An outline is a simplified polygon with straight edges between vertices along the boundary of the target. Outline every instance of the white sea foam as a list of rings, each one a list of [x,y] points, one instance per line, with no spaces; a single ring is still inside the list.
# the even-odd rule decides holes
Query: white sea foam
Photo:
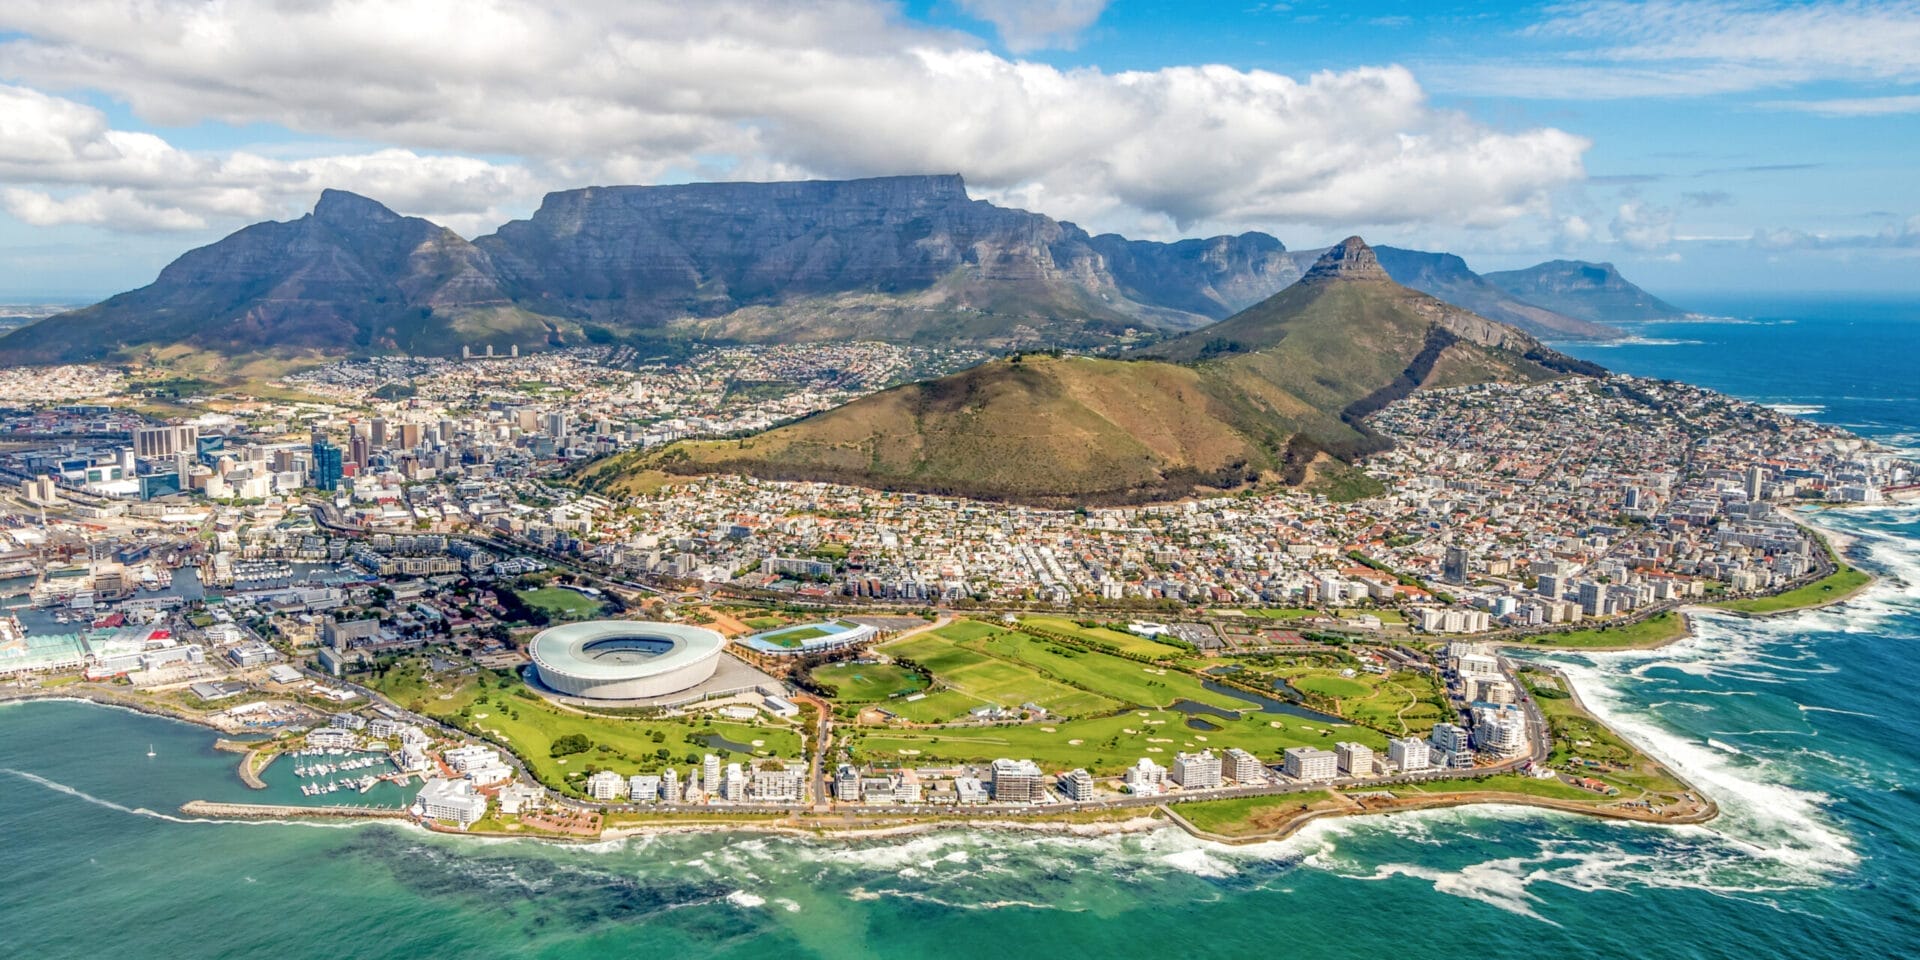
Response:
[[[765,898],[742,890],[735,890],[726,895],[725,900],[738,907],[745,908],[757,908],[763,906],[766,902]]]

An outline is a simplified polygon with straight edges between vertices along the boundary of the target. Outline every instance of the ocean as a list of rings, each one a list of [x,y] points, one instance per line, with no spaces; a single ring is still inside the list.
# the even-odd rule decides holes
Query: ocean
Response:
[[[1143,956],[1428,957],[1845,958],[1919,955],[1920,739],[1911,735],[1920,707],[1920,507],[1828,511],[1816,521],[1857,538],[1861,562],[1882,580],[1846,605],[1765,621],[1703,617],[1697,638],[1654,652],[1554,656],[1614,727],[1673,764],[1721,803],[1725,815],[1709,825],[1676,828],[1614,823],[1521,808],[1477,808],[1319,822],[1289,840],[1250,847],[1211,846],[1176,832],[1090,837],[966,830],[849,843],[739,834],[679,835],[577,846],[448,837],[392,825],[196,822],[172,814],[185,799],[252,800],[207,730],[113,709],[63,701],[0,706],[0,955],[29,957],[511,958],[702,957]],[[1646,325],[1622,346],[1568,348],[1618,370],[1688,380],[1845,426],[1899,447],[1920,439],[1920,389],[1909,365],[1920,356],[1920,303],[1779,301],[1696,305],[1741,320]]]

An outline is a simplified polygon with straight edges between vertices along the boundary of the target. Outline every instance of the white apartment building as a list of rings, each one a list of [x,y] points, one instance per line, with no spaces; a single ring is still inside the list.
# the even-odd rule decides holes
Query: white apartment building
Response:
[[[1182,752],[1177,754],[1171,772],[1171,779],[1185,790],[1216,789],[1222,785],[1222,760],[1209,750],[1195,754]]]
[[[1287,776],[1297,780],[1308,781],[1331,780],[1338,778],[1340,766],[1339,757],[1335,752],[1309,747],[1292,747],[1284,751],[1282,770]]]

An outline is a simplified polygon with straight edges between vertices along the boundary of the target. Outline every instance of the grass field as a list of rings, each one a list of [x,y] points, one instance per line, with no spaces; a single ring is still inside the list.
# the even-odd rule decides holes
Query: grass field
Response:
[[[1188,674],[1094,651],[1073,650],[1047,640],[1018,632],[1006,632],[982,642],[985,653],[1005,660],[1028,664],[1071,685],[1086,688],[1127,705],[1165,707],[1182,698],[1233,710],[1251,709],[1256,705],[1233,696],[1208,690],[1201,682]]]
[[[1683,616],[1672,612],[1664,612],[1631,624],[1526,636],[1523,640],[1528,645],[1551,646],[1573,648],[1649,648],[1679,639],[1686,635],[1687,629]]]
[[[761,640],[778,646],[790,648],[801,646],[804,641],[832,635],[833,631],[819,627],[797,627],[773,636],[760,638]]]
[[[1366,696],[1372,692],[1373,686],[1355,679],[1350,679],[1335,675],[1316,674],[1302,676],[1291,681],[1291,685],[1306,692],[1319,694],[1337,699],[1353,699]]]
[[[541,609],[554,618],[571,620],[588,619],[598,614],[603,607],[602,603],[575,591],[557,587],[542,587],[534,590],[516,591],[521,599],[529,605]]]
[[[1113,716],[1039,724],[931,729],[866,728],[850,737],[849,743],[861,759],[928,762],[989,761],[998,757],[1030,758],[1049,770],[1082,767],[1097,775],[1115,775],[1144,755],[1168,765],[1176,752],[1239,746],[1274,764],[1287,746],[1313,745],[1331,749],[1334,742],[1350,740],[1385,750],[1385,737],[1374,731],[1346,724],[1331,725],[1286,715],[1252,713],[1237,721],[1208,716],[1220,729],[1201,732],[1185,726],[1185,714],[1167,710],[1140,710]]]
[[[908,658],[931,672],[938,687],[960,694],[956,697],[940,697],[936,694],[912,704],[898,704],[897,714],[918,722],[947,722],[965,715],[966,711],[985,704],[1014,708],[1030,702],[1062,716],[1082,716],[1120,709],[1124,704],[1038,675],[1029,666],[991,656],[978,647],[1004,631],[978,624],[953,624],[940,630],[921,634],[883,648],[887,654]],[[971,643],[956,642],[955,633],[973,638]]]
[[[1127,654],[1155,658],[1168,658],[1183,655],[1188,648],[1101,627],[1083,627],[1069,619],[1050,617],[1029,617],[1022,619],[1021,624],[1098,644],[1108,645]]]
[[[777,617],[755,617],[742,620],[745,625],[754,630],[761,631],[774,629],[783,625],[786,621]]]
[[[1687,788],[1666,772],[1665,768],[1580,708],[1571,697],[1556,695],[1564,692],[1557,677],[1537,669],[1521,671],[1520,678],[1547,719],[1553,742],[1549,765],[1565,773],[1588,776],[1620,789],[1622,799],[1647,798],[1657,800],[1677,797]]]
[[[588,716],[563,710],[542,699],[519,695],[526,687],[510,677],[504,689],[490,672],[442,679],[423,674],[421,659],[401,662],[371,685],[403,706],[435,718],[479,727],[518,755],[544,784],[579,795],[577,784],[589,769],[610,769],[626,774],[657,771],[669,766],[685,769],[688,756],[712,753],[727,755],[730,751],[705,739],[714,736],[748,747],[754,756],[800,757],[799,738],[793,728],[772,724],[760,725],[684,719],[651,720]],[[587,752],[556,758],[549,755],[552,744],[560,738],[578,732],[594,744]]]
[[[1476,779],[1446,780],[1420,784],[1395,785],[1392,789],[1394,793],[1409,796],[1443,796],[1453,794],[1493,791],[1560,800],[1598,804],[1611,802],[1616,799],[1555,779],[1541,779],[1519,774],[1502,774]]]
[[[1842,563],[1833,574],[1802,587],[1773,596],[1717,602],[1710,605],[1733,612],[1752,614],[1771,614],[1820,605],[1844,598],[1869,584],[1872,579],[1870,575]]]
[[[1295,817],[1331,800],[1332,796],[1328,791],[1309,791],[1300,793],[1184,803],[1171,808],[1181,817],[1200,830],[1225,837],[1245,837],[1277,830]]]
[[[838,691],[837,700],[850,703],[866,703],[886,700],[896,694],[909,694],[926,688],[929,680],[921,674],[893,664],[849,663],[823,666],[813,669],[812,676],[818,681],[833,685]]]
[[[1310,696],[1314,706],[1332,711],[1347,719],[1401,735],[1427,735],[1435,724],[1446,717],[1446,711],[1434,701],[1442,694],[1431,677],[1409,670],[1383,675],[1355,669],[1352,662],[1326,655],[1247,657],[1245,680],[1280,680]],[[1352,668],[1352,677],[1341,675]]]

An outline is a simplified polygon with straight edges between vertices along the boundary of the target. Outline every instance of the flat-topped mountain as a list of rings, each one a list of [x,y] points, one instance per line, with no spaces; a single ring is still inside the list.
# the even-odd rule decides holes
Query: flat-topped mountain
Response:
[[[148,286],[0,337],[0,362],[29,363],[129,357],[151,349],[179,347],[230,357],[254,354],[457,353],[462,346],[534,349],[595,338],[660,337],[767,343],[865,339],[1010,350],[1098,346],[1180,335],[1236,313],[1295,282],[1319,254],[1296,254],[1263,232],[1164,243],[1090,234],[1074,224],[970,198],[958,175],[831,181],[594,187],[550,193],[536,214],[471,242],[426,220],[399,215],[371,199],[329,189],[307,217],[256,224],[182,256]],[[1543,337],[1604,338],[1617,332],[1563,315],[1483,281],[1455,257],[1382,248],[1382,267],[1399,281]],[[1542,283],[1543,297],[1565,286]]]
[[[1031,355],[998,360],[944,378],[895,388],[742,440],[677,443],[663,450],[619,456],[586,469],[583,483],[612,488],[645,469],[684,474],[734,472],[770,479],[814,480],[1057,506],[1150,502],[1266,482],[1297,483],[1383,446],[1360,418],[1412,390],[1499,380],[1521,382],[1599,369],[1548,350],[1531,336],[1393,283],[1370,248],[1355,237],[1324,254],[1297,283],[1229,319],[1158,346],[1151,358],[1132,360]]]
[[[941,343],[962,340],[996,346],[1091,344],[1111,339],[1131,328],[1185,331],[1220,318],[1292,280],[1292,264],[1278,240],[1259,234],[1166,244],[1090,236],[1072,223],[971,199],[960,176],[891,176],[864,180],[597,187],[550,194],[536,214],[475,242],[492,257],[506,290],[529,308],[610,326],[665,327],[707,338],[764,341],[873,338]]]
[[[1681,319],[1688,313],[1656,297],[1622,277],[1612,263],[1554,260],[1520,270],[1495,272],[1484,275],[1486,281],[1526,301],[1547,306],[1556,311],[1596,323],[1608,324]]]

